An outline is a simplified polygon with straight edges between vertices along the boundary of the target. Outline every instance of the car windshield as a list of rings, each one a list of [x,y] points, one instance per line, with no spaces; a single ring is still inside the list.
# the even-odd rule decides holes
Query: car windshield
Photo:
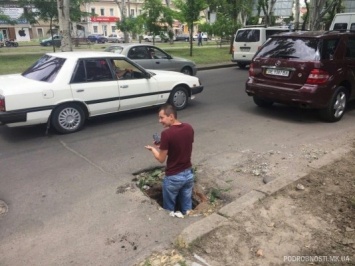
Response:
[[[334,53],[338,43],[338,40],[334,39],[328,39],[324,40],[312,38],[270,38],[265,44],[262,48],[257,54],[256,57],[277,58],[285,58],[292,59],[292,58],[304,60],[310,60],[331,59]]]
[[[64,58],[60,58],[47,55],[44,55],[28,69],[22,73],[22,77],[23,76],[27,78],[39,81],[52,82],[55,78],[59,72],[65,61],[65,59]]]

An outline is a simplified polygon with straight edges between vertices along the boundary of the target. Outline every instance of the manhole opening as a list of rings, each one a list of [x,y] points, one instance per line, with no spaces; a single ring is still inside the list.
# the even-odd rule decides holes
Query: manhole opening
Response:
[[[0,200],[0,217],[3,216],[5,216],[7,214],[8,210],[8,206],[4,201]]]
[[[134,173],[134,179],[132,180],[143,193],[148,197],[153,200],[163,209],[162,184],[165,173],[164,172],[164,168],[155,168],[142,171],[138,173]],[[198,183],[195,181],[193,192],[192,199],[193,210],[205,213],[206,212],[212,213],[213,212],[222,205],[223,200],[220,194],[217,190],[213,189],[207,189],[205,193],[200,187]],[[175,211],[181,210],[178,201],[176,206]],[[196,174],[196,170],[195,173],[195,179],[197,181]]]

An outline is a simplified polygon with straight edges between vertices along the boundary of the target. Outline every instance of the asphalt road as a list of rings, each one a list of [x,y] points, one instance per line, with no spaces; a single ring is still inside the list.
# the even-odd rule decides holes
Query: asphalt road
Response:
[[[184,227],[200,218],[172,219],[136,189],[131,189],[124,193],[115,193],[118,187],[127,187],[133,179],[132,173],[159,165],[143,146],[152,142],[152,134],[162,129],[157,117],[157,109],[101,117],[91,120],[81,132],[69,135],[45,134],[45,127],[15,128],[0,127],[0,199],[8,204],[9,212],[0,218],[0,265],[132,265],[142,259],[153,251],[168,247]],[[281,106],[265,109],[257,108],[243,90],[248,71],[232,68],[201,71],[197,74],[205,86],[204,92],[196,97],[185,110],[178,112],[179,119],[190,123],[194,126],[196,135],[193,156],[193,164],[205,164],[222,170],[233,160],[238,160],[247,149],[262,153],[279,147],[295,154],[304,145],[333,148],[353,137],[355,112],[353,105],[340,122],[333,124],[320,122],[316,112]],[[235,156],[226,158],[226,154]]]

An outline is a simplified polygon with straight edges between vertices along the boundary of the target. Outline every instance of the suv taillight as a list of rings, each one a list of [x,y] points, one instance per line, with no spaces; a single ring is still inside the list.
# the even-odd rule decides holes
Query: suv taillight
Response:
[[[254,76],[255,72],[254,74],[254,67],[252,62],[249,67],[249,77]]]
[[[0,96],[0,110],[1,112],[5,112],[6,111],[5,108],[5,97],[1,95]]]
[[[319,69],[313,69],[310,73],[307,79],[306,83],[309,84],[322,84],[327,82],[329,78],[329,73],[323,70]]]

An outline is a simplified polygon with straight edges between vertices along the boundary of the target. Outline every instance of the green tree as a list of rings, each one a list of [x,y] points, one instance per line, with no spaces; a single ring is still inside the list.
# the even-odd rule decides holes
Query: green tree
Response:
[[[49,22],[50,32],[52,39],[53,37],[53,33],[52,28],[59,27],[58,25],[59,21],[58,17],[58,3],[61,3],[63,1],[51,0],[19,0],[18,2],[19,6],[24,8],[23,18],[29,21],[30,24],[35,24],[40,21]],[[81,17],[85,17],[91,14],[87,12],[82,12],[80,8],[84,3],[92,2],[94,0],[71,0],[69,6],[69,18],[68,22],[75,23],[80,21]],[[66,42],[70,41],[70,43],[65,44],[70,46],[69,50],[72,50],[71,45],[70,38]],[[54,41],[53,43],[53,51],[55,51]],[[63,39],[62,42],[63,45]]]
[[[321,27],[321,23],[324,23],[326,29],[329,28],[331,22],[335,14],[338,13],[343,12],[344,9],[342,0],[337,1],[327,0],[315,0],[311,1],[309,0],[305,0],[306,7],[307,11],[304,15],[303,18],[304,21],[302,25],[302,30],[306,30],[308,28],[311,30],[319,30]]]
[[[16,21],[12,20],[9,16],[5,15],[0,9],[0,21],[4,21],[5,23],[13,25],[16,24]]]
[[[180,20],[186,22],[188,26],[189,30],[190,38],[190,56],[192,56],[193,42],[192,40],[194,24],[196,22],[200,19],[200,12],[208,7],[206,0],[175,0],[174,2],[175,6],[181,11],[178,11],[178,16]]]
[[[264,22],[266,26],[270,26],[274,24],[274,19],[273,12],[274,6],[277,0],[258,0],[258,9],[259,11],[262,10],[264,15]]]
[[[153,35],[153,44],[155,44],[155,36],[160,35],[162,31],[167,31],[168,27],[172,27],[173,20],[173,16],[174,12],[170,9],[163,5],[160,0],[146,0],[143,5],[142,10],[142,15],[138,16],[139,20],[144,24],[144,29]]]
[[[209,5],[210,9],[216,12],[216,22],[212,26],[213,35],[214,34],[223,38],[230,40],[230,53],[232,53],[233,43],[233,37],[237,29],[245,25],[247,21],[251,15],[253,5],[253,1],[247,0],[207,0]]]
[[[117,29],[121,30],[123,32],[131,33],[133,37],[133,35],[138,35],[142,33],[142,29],[143,21],[138,17],[130,17],[126,18],[123,18],[119,21],[116,23]]]

